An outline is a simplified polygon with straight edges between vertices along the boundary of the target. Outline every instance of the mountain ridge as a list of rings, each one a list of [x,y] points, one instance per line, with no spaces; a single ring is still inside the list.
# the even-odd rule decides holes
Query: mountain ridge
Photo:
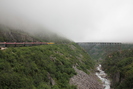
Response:
[[[43,42],[41,41],[45,42],[43,41],[48,42],[49,42],[53,41],[58,43],[59,41],[59,43],[66,42],[72,42],[66,38],[60,36],[54,33],[41,30],[40,32],[28,32],[23,30],[19,30],[4,26],[5,25],[0,25],[0,41],[3,42],[24,42],[28,41],[29,42],[39,41]]]

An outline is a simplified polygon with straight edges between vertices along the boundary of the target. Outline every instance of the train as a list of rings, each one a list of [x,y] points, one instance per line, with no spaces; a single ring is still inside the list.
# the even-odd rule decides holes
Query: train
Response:
[[[0,46],[5,47],[9,47],[13,46],[11,47],[24,46],[28,46],[41,45],[51,45],[56,43],[52,42],[0,42]]]

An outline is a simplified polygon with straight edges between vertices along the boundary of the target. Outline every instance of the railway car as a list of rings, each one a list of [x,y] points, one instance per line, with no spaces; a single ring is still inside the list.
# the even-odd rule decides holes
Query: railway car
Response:
[[[47,44],[56,44],[53,42],[47,42]]]

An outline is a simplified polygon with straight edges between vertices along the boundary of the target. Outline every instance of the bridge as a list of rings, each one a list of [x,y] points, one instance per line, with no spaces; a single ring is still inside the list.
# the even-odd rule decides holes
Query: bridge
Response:
[[[121,50],[121,45],[122,47],[123,43],[117,42],[77,42],[78,45],[82,47],[88,51],[92,50],[93,49],[94,51],[95,47],[97,50],[97,48],[101,49],[105,49],[109,51],[112,50]]]
[[[99,45],[97,44],[102,45],[121,45],[123,43],[117,42],[77,42],[77,44],[94,44],[92,45],[96,44]]]
[[[123,50],[129,50],[133,49],[133,43],[129,42],[131,43],[127,43],[115,42],[77,42],[78,45],[82,47],[82,48],[88,52],[92,59],[104,59],[105,57],[105,55],[107,55],[111,53],[116,51],[121,52]]]
[[[11,46],[15,47],[20,46],[29,46],[40,45],[53,44],[55,43],[53,42],[0,42],[0,46],[5,47]]]

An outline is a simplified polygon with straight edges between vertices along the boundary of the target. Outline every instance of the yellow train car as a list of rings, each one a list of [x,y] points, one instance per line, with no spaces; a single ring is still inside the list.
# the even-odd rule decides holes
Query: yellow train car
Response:
[[[47,44],[56,44],[53,42],[47,42]]]

